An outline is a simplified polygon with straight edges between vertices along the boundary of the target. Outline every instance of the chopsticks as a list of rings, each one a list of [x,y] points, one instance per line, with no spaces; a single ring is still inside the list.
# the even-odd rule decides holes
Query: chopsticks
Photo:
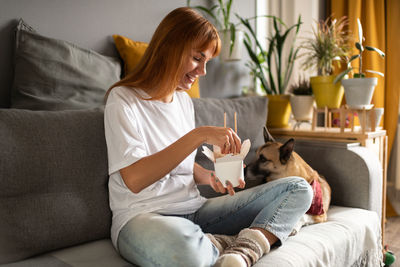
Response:
[[[237,114],[238,113],[234,112],[234,128],[236,135],[237,133]]]
[[[237,112],[234,112],[234,130],[236,134],[237,132]],[[227,124],[227,115],[225,111],[224,113],[224,128],[226,128]]]

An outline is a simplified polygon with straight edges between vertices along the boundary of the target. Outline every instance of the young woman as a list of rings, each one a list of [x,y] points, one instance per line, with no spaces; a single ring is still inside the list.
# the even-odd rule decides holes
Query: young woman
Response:
[[[294,177],[283,179],[236,193],[231,185],[223,185],[211,170],[206,170],[194,162],[196,150],[203,143],[220,146],[223,153],[235,153],[241,150],[241,140],[232,129],[212,126],[195,128],[193,105],[190,98],[184,91],[190,88],[195,79],[206,74],[206,63],[220,52],[220,41],[217,31],[212,24],[192,9],[184,7],[174,10],[165,17],[156,30],[143,57],[134,72],[111,87],[107,93],[105,112],[105,132],[108,150],[110,206],[113,213],[111,235],[114,246],[125,259],[141,266],[211,266],[215,264],[221,266],[251,266],[276,242],[281,243],[287,238],[296,222],[309,208],[312,195],[309,185],[302,179]],[[209,184],[215,191],[230,194],[207,200],[201,196],[195,184]],[[241,180],[240,188],[246,184]]]

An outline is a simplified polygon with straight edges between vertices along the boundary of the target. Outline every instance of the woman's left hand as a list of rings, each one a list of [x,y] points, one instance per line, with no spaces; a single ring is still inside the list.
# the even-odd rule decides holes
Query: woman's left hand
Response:
[[[223,185],[222,183],[215,174],[214,172],[211,172],[210,179],[210,185],[213,189],[215,191],[222,194],[226,193],[227,190],[229,194],[229,195],[233,196],[235,193],[234,187],[232,185],[228,180],[226,185]],[[238,188],[239,188],[243,189],[245,186],[245,182],[243,179],[239,178],[239,184]]]

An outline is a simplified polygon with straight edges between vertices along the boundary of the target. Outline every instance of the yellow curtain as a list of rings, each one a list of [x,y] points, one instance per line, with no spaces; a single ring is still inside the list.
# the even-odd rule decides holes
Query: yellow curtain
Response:
[[[349,29],[352,33],[354,37],[358,39],[357,18],[360,18],[364,33],[365,40],[364,44],[372,46],[380,49],[386,53],[386,57],[383,59],[375,53],[367,51],[363,53],[363,70],[368,69],[378,71],[385,73],[385,77],[378,76],[378,84],[375,90],[372,102],[376,107],[385,107],[385,112],[383,124],[388,136],[388,153],[390,153],[396,131],[398,116],[400,76],[396,73],[399,69],[399,54],[398,49],[400,41],[400,37],[396,31],[400,26],[400,0],[332,0],[329,5],[330,9],[329,12],[335,17],[347,16],[349,19]],[[358,62],[355,62],[354,67],[357,67]]]
[[[359,18],[363,27],[365,40],[364,44],[378,48],[382,50],[386,53],[386,57],[382,59],[375,53],[367,51],[363,54],[363,70],[368,69],[378,71],[385,73],[385,77],[378,76],[378,84],[375,90],[372,102],[376,107],[384,107],[385,111],[383,125],[387,132],[388,138],[388,160],[389,158],[397,127],[399,112],[400,76],[398,72],[400,69],[400,55],[399,51],[400,43],[400,36],[397,31],[400,27],[400,0],[331,0],[328,6],[328,13],[337,18],[344,16],[349,17],[349,29],[356,39],[358,35],[357,18]],[[359,67],[354,64],[353,67]]]
[[[385,119],[385,127],[388,132],[389,146],[389,156],[394,139],[398,122],[398,114],[400,94],[400,77],[399,73],[400,69],[400,54],[399,50],[400,46],[400,37],[398,33],[400,26],[400,0],[386,0],[386,56],[385,60],[386,66],[385,80],[386,78]]]

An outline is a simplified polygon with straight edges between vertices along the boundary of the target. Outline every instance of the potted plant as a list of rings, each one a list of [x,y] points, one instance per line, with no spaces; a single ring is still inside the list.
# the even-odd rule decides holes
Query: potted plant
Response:
[[[290,102],[292,113],[296,122],[311,121],[313,113],[314,99],[312,89],[309,80],[303,79],[300,78],[298,82],[290,86],[289,90],[292,94],[290,98]]]
[[[224,61],[229,61],[240,60],[241,58],[243,39],[243,31],[236,28],[237,25],[231,22],[230,18],[231,12],[231,8],[233,0],[218,0],[217,3],[209,8],[204,6],[200,6],[198,5],[193,7],[203,12],[209,16],[212,20],[219,31],[220,36],[222,45],[220,54],[220,58]],[[190,6],[190,0],[187,0],[187,6]]]
[[[353,78],[341,80],[344,87],[346,100],[347,105],[352,108],[359,109],[365,108],[368,109],[372,107],[371,102],[375,87],[377,84],[377,77],[367,78],[365,74],[362,69],[362,55],[365,50],[373,51],[379,54],[382,58],[385,57],[385,53],[378,49],[370,46],[364,46],[363,43],[364,39],[362,27],[361,23],[359,19],[357,19],[358,29],[358,40],[355,44],[358,54],[352,56],[348,61],[347,65],[347,69],[340,74],[334,81],[340,81],[345,75],[350,74]],[[355,73],[355,69],[352,67],[351,63],[357,59],[359,60],[358,73]],[[369,70],[365,70],[365,72],[373,73],[383,76],[385,75],[381,72]]]
[[[325,107],[332,108],[339,108],[341,104],[344,92],[343,88],[340,82],[335,83],[334,81],[336,77],[332,75],[336,61],[340,67],[340,61],[346,58],[349,52],[349,46],[347,45],[349,37],[348,33],[345,31],[345,27],[348,23],[347,17],[343,17],[337,20],[330,17],[323,21],[319,21],[315,29],[314,27],[312,37],[305,39],[301,46],[306,52],[300,56],[304,57],[303,68],[306,70],[316,67],[318,75],[310,78],[311,85],[316,101],[317,107],[321,108]]]
[[[251,74],[260,82],[262,90],[266,93],[269,100],[267,126],[280,128],[287,127],[291,112],[290,105],[290,95],[286,93],[293,68],[299,49],[295,47],[295,42],[301,23],[300,15],[297,23],[287,28],[283,22],[278,18],[274,16],[270,16],[273,20],[273,30],[272,35],[269,39],[269,43],[266,50],[261,46],[253,29],[248,20],[237,16],[241,22],[247,29],[250,34],[245,33],[244,43],[251,60],[245,64],[251,70]],[[291,44],[287,47],[290,51],[285,58],[283,52],[288,35],[293,29],[294,37]],[[258,53],[254,50],[253,42],[255,43],[256,50],[261,51]],[[283,30],[279,25],[282,26]]]

